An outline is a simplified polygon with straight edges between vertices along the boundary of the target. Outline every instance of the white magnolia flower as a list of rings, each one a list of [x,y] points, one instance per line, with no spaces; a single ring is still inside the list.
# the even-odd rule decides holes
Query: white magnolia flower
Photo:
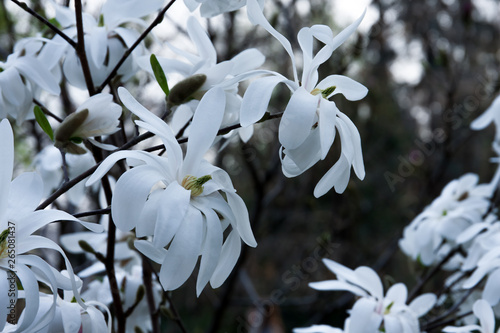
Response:
[[[187,61],[160,57],[156,57],[167,76],[174,73],[179,74],[186,80],[203,75],[204,79],[194,86],[188,95],[185,91],[192,87],[183,88],[180,92],[184,97],[178,98],[172,87],[169,101],[174,100],[173,105],[174,114],[171,126],[175,133],[185,126],[191,118],[198,105],[200,96],[215,86],[220,86],[224,88],[226,103],[222,127],[238,124],[241,102],[241,98],[238,94],[238,80],[234,80],[235,77],[240,76],[262,65],[265,59],[261,52],[253,48],[243,51],[229,60],[218,63],[216,50],[206,31],[194,17],[189,17],[187,23],[187,32],[197,50],[195,54],[186,52],[171,45],[168,45],[173,51]],[[241,128],[236,131],[246,143],[253,134],[253,125],[245,128]],[[141,59],[141,66],[148,71],[152,72],[148,56]],[[169,77],[169,83],[173,81]]]
[[[145,27],[146,23],[140,18],[150,14],[163,6],[164,0],[125,1],[115,0],[108,0],[104,4],[97,20],[88,13],[83,13],[83,23],[85,34],[85,48],[94,86],[101,85],[127,50],[139,38],[139,32],[122,26],[126,23],[133,23]],[[63,48],[66,53],[63,65],[63,71],[70,84],[85,90],[86,85],[79,59],[74,49],[69,46],[58,34],[53,41],[59,45],[54,48]],[[51,1],[56,11],[56,19],[64,28],[63,32],[71,38],[76,39],[77,34],[75,14],[73,10],[67,7],[61,6]],[[132,77],[138,68],[136,58],[142,55],[145,47],[139,46],[132,53],[130,57],[123,63],[118,71],[118,75],[125,81]]]
[[[55,131],[55,146],[67,152],[74,154],[85,154],[87,151],[76,143],[82,143],[82,140],[87,139],[93,144],[103,149],[112,150],[116,147],[98,142],[93,137],[112,134],[119,130],[119,119],[122,113],[122,107],[113,102],[113,95],[105,93],[100,93],[91,97],[78,107],[76,111],[68,116],[64,120]]]
[[[487,184],[478,185],[478,176],[474,174],[467,174],[447,184],[438,198],[437,198],[404,229],[403,238],[398,242],[403,252],[415,260],[419,259],[421,263],[428,266],[446,256],[456,243],[457,237],[471,225],[482,222],[482,217],[486,212],[489,206],[489,198],[491,194],[491,187]],[[453,263],[460,264],[460,259],[456,259]],[[452,264],[449,269],[458,268]]]
[[[382,323],[385,333],[420,333],[418,318],[426,314],[434,305],[436,301],[436,295],[429,293],[421,295],[414,299],[410,304],[406,306],[407,296],[407,287],[401,283],[391,286],[384,297],[382,282],[376,272],[370,268],[362,266],[352,270],[340,264],[328,259],[322,259],[326,266],[337,276],[337,280],[332,280],[310,283],[310,287],[317,290],[339,290],[348,291],[360,297],[355,304],[346,323],[345,332],[353,333],[372,332],[379,332]],[[311,330],[310,332],[330,332],[324,330],[318,331]],[[333,329],[331,332],[338,332]]]
[[[251,229],[247,210],[243,201],[237,194],[226,172],[208,163],[203,157],[212,144],[222,121],[225,101],[223,89],[215,88],[207,92],[201,100],[194,116],[184,158],[182,150],[169,126],[138,103],[125,88],[119,88],[118,93],[124,105],[141,119],[137,124],[159,136],[166,147],[166,157],[160,156],[140,151],[123,151],[112,154],[102,163],[86,184],[91,185],[101,178],[120,159],[127,158],[134,161],[134,168],[124,173],[117,182],[111,205],[112,215],[118,228],[125,231],[135,228],[137,237],[152,236],[152,240],[139,240],[135,242],[136,248],[151,259],[161,264],[160,281],[165,290],[173,290],[182,285],[192,272],[200,255],[201,259],[197,283],[198,296],[209,280],[213,287],[219,287],[227,277],[237,261],[241,248],[241,239],[250,246],[257,246]],[[232,228],[223,245],[223,232],[230,224]]]
[[[47,57],[40,54],[40,50],[43,45],[41,40],[32,38],[23,40],[17,43],[14,48],[14,53],[8,56],[6,62],[0,62],[0,119],[10,116],[17,120],[18,124],[27,119],[34,118],[31,112],[33,104],[33,98],[38,96],[41,89],[58,96],[60,92],[59,82],[57,78],[52,74],[51,70],[58,62],[50,62]],[[57,58],[57,55],[53,54],[53,58]]]
[[[279,128],[279,139],[282,146],[280,151],[283,173],[288,177],[298,176],[319,161],[325,158],[333,143],[337,130],[341,138],[342,153],[338,161],[320,180],[313,193],[317,197],[322,196],[333,187],[341,194],[347,186],[352,165],[357,176],[362,180],[365,174],[359,133],[350,119],[338,109],[335,103],[328,99],[334,95],[341,94],[351,101],[361,100],[367,93],[367,89],[359,83],[347,77],[339,75],[330,75],[318,83],[318,67],[330,58],[333,52],[356,30],[364,15],[334,37],[331,29],[323,24],[301,29],[298,35],[298,40],[303,56],[302,76],[300,80],[298,74],[290,42],[269,24],[255,0],[249,0],[247,5],[249,18],[256,24],[261,25],[281,43],[291,58],[292,62],[294,79],[291,80],[278,73],[270,71],[261,71],[260,74],[272,74],[252,82],[245,93],[242,103],[240,121],[242,126],[247,126],[256,122],[264,116],[274,89],[279,83],[283,83],[291,90],[292,94],[281,120]],[[314,55],[313,46],[315,39],[325,45]]]
[[[481,333],[495,333],[495,317],[494,313],[490,305],[486,300],[480,299],[475,302],[473,306],[473,312],[479,321],[479,325],[468,325],[460,327],[448,326],[443,329],[443,332],[452,333],[470,333],[479,331]],[[500,329],[496,331],[498,333],[499,333]]]
[[[222,13],[234,11],[246,5],[247,0],[184,0],[184,2],[190,11],[194,11],[200,5],[200,12],[201,16],[206,17],[211,17],[216,16]],[[258,0],[261,6],[264,4],[264,0]]]
[[[43,317],[37,323],[34,319],[40,305],[38,280],[44,283],[52,290],[53,305],[50,310],[50,315],[54,315],[57,289],[73,290],[79,302],[83,306],[78,294],[77,287],[70,262],[61,248],[51,240],[41,236],[32,234],[40,228],[54,221],[73,221],[78,222],[92,231],[102,232],[102,228],[97,225],[80,221],[65,212],[56,210],[42,210],[34,211],[42,199],[43,187],[42,181],[36,173],[23,173],[11,182],[14,157],[13,146],[13,134],[8,120],[2,120],[0,124],[0,179],[0,287],[1,294],[0,301],[0,317],[6,318],[8,313],[11,300],[15,300],[19,297],[25,298],[24,319],[18,323],[17,328],[19,332],[35,331],[47,325],[51,320],[50,316]],[[60,253],[64,259],[66,268],[69,272],[69,279],[42,259],[30,252],[41,248],[51,249]],[[8,277],[16,276],[22,286],[22,290],[17,290],[17,284],[10,285]],[[15,296],[8,296],[9,291],[15,288]],[[0,321],[0,330],[2,330],[6,322]]]
[[[143,288],[143,273],[141,265],[139,264],[131,267],[130,271],[124,270],[115,265],[117,284],[121,286],[120,291],[121,298],[124,310],[130,308],[135,304],[139,288]],[[143,293],[143,297],[135,307],[133,312],[127,317],[126,326],[126,332],[134,333],[136,326],[147,332],[152,331],[151,316],[146,296]],[[113,300],[109,283],[109,279],[106,275],[102,280],[97,279],[89,283],[86,291],[82,293],[82,298],[86,300],[96,301],[107,305],[112,304]],[[155,302],[155,306],[157,309],[161,301],[162,289],[160,284],[153,279],[153,285],[152,289]]]

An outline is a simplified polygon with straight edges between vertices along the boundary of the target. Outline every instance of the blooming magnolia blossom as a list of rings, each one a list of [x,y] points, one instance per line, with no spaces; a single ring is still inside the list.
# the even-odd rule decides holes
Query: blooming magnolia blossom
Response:
[[[489,206],[489,198],[491,194],[491,187],[487,184],[478,184],[479,177],[474,174],[467,174],[451,182],[443,189],[441,195],[437,198],[404,229],[403,237],[399,242],[400,247],[404,253],[425,265],[430,265],[446,256],[456,243],[457,238],[465,229],[474,224],[480,223]],[[448,265],[448,269],[454,269],[461,263],[463,258],[457,258]]]
[[[479,321],[479,325],[468,325],[460,327],[452,326],[448,326],[443,329],[443,332],[452,333],[470,333],[479,331],[481,333],[495,333],[495,317],[494,313],[491,307],[486,300],[480,299],[475,302],[473,306],[473,312]],[[499,328],[496,333],[500,332]]]
[[[355,304],[346,323],[344,330],[349,333],[376,332],[380,331],[381,324],[383,324],[383,331],[387,333],[420,333],[418,318],[426,314],[436,304],[436,295],[429,293],[421,295],[414,299],[410,304],[406,306],[407,296],[407,289],[404,284],[398,283],[390,287],[384,296],[382,283],[375,271],[368,267],[363,266],[353,270],[331,260],[322,259],[326,266],[337,276],[337,280],[332,280],[310,283],[310,287],[317,290],[339,290],[348,291],[360,297]],[[335,333],[342,332],[342,330],[322,325],[304,329],[295,329],[295,333],[310,332],[328,332]]]
[[[6,62],[0,62],[0,119],[10,116],[17,120],[17,123],[21,123],[26,119],[32,119],[34,115],[29,113],[32,110],[33,98],[38,96],[40,91],[43,90],[55,95],[59,95],[60,91],[58,80],[51,71],[57,63],[57,60],[51,59],[46,52],[39,52],[44,44],[42,40],[34,38],[27,38],[16,43],[13,53],[8,56]]]
[[[218,63],[216,50],[206,31],[194,17],[189,17],[187,23],[187,32],[197,51],[196,55],[167,44],[171,49],[187,61],[161,57],[157,58],[164,72],[168,75],[175,73],[181,75],[184,79],[188,80],[194,76],[204,75],[204,80],[192,88],[183,89],[180,93],[185,94],[187,89],[193,89],[186,100],[180,99],[175,96],[174,88],[172,88],[169,100],[175,99],[183,100],[172,106],[174,113],[171,126],[175,133],[185,126],[191,118],[198,105],[200,96],[213,87],[221,85],[224,89],[226,103],[222,127],[238,123],[242,98],[238,94],[238,81],[233,79],[263,65],[265,58],[261,52],[253,48],[243,51],[229,60]],[[244,142],[249,140],[253,133],[253,125],[245,128],[241,128],[236,131]],[[140,65],[147,70],[152,72],[148,57],[143,57]],[[189,128],[184,132],[189,134]]]
[[[211,146],[222,121],[225,101],[223,89],[217,88],[210,89],[200,101],[191,125],[191,133],[188,140],[186,154],[183,159],[182,150],[169,126],[138,103],[125,88],[119,88],[118,93],[125,106],[142,120],[136,124],[158,135],[162,140],[166,149],[166,157],[160,156],[140,151],[123,151],[112,154],[102,163],[86,184],[91,185],[101,178],[119,160],[125,158],[133,161],[134,168],[124,173],[117,181],[111,205],[112,215],[118,228],[125,231],[135,228],[136,237],[152,237],[152,241],[148,240],[139,240],[135,242],[136,248],[149,258],[161,264],[160,281],[165,290],[173,290],[182,285],[192,272],[201,253],[201,260],[197,283],[197,294],[199,295],[209,280],[213,287],[219,287],[227,277],[235,264],[241,249],[241,239],[250,246],[257,246],[250,225],[247,210],[243,201],[237,194],[227,173],[204,160],[203,156]],[[232,229],[223,244],[223,232],[231,224]]]
[[[264,116],[274,89],[279,83],[283,83],[291,90],[292,94],[283,114],[279,127],[279,139],[282,146],[280,152],[283,173],[288,177],[298,176],[318,162],[326,157],[334,141],[336,130],[341,138],[342,152],[340,158],[318,183],[314,191],[316,197],[322,196],[333,187],[341,194],[347,186],[352,165],[357,176],[362,180],[365,174],[359,133],[350,119],[338,109],[335,103],[328,98],[340,93],[353,102],[362,99],[367,93],[367,89],[359,83],[347,77],[339,75],[329,75],[318,83],[318,67],[329,59],[333,52],[356,30],[364,15],[334,37],[331,29],[323,25],[316,25],[309,28],[303,28],[299,31],[298,40],[303,56],[302,78],[299,80],[293,52],[290,42],[269,24],[255,0],[249,0],[247,5],[249,17],[254,24],[261,25],[281,43],[291,58],[294,79],[290,80],[278,73],[270,71],[261,71],[260,74],[272,74],[252,82],[245,93],[242,103],[240,121],[242,126],[248,126],[258,121]],[[316,39],[325,45],[314,55],[313,46]]]
[[[112,94],[100,93],[91,97],[79,106],[75,112],[64,119],[55,132],[55,146],[67,152],[74,154],[84,154],[88,151],[76,144],[84,139],[88,139],[93,144],[101,148],[109,150],[115,149],[116,147],[98,142],[93,137],[112,134],[119,130],[119,119],[122,113],[122,108],[117,104],[112,102],[113,98]]]
[[[128,1],[108,0],[103,4],[98,20],[88,13],[83,13],[83,26],[85,34],[85,48],[94,86],[100,85],[112,71],[126,51],[139,38],[139,32],[122,26],[126,23],[133,23],[145,27],[146,23],[140,18],[154,12],[163,5],[163,0]],[[79,59],[74,49],[59,36],[55,35],[53,49],[64,49],[63,72],[69,83],[84,90],[86,85]],[[56,11],[56,18],[60,25],[64,28],[63,32],[71,38],[76,38],[77,34],[75,12],[71,9],[57,4],[52,0],[51,2]],[[136,58],[142,55],[144,51],[143,46],[138,46],[120,67],[117,74],[125,81],[132,77],[138,69]]]
[[[2,294],[0,298],[0,317],[5,318],[9,310],[8,306],[12,297],[7,295],[10,289],[8,277],[16,276],[23,288],[18,291],[16,286],[16,295],[14,299],[18,297],[26,298],[26,305],[24,309],[25,319],[19,322],[16,328],[18,332],[36,331],[49,324],[54,314],[57,295],[57,289],[73,290],[77,300],[84,307],[77,290],[78,285],[74,277],[70,262],[61,248],[51,240],[41,236],[33,235],[37,230],[54,221],[73,221],[78,222],[90,230],[102,233],[102,226],[80,221],[66,212],[55,210],[42,210],[34,211],[42,199],[43,187],[42,181],[36,173],[23,173],[11,182],[14,157],[13,133],[7,120],[2,120],[0,125],[0,179],[0,290]],[[51,249],[60,253],[64,259],[66,267],[69,273],[69,277],[64,276],[42,259],[30,252],[41,248]],[[47,316],[42,317],[39,321],[33,321],[40,305],[38,280],[44,283],[52,290],[52,304]],[[15,251],[10,251],[10,235],[15,238]],[[0,330],[4,329],[5,322],[0,321]]]

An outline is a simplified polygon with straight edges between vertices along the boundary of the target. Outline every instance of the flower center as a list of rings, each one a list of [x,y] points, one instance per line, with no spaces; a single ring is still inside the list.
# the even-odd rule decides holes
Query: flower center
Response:
[[[9,229],[7,227],[0,235],[0,259],[6,258],[7,256],[7,247],[8,243],[7,241],[7,237],[9,233]]]
[[[322,97],[326,99],[335,91],[336,87],[337,86],[333,86],[323,89],[316,88],[311,91],[311,94],[315,96],[321,93]]]
[[[182,181],[181,186],[185,188],[186,190],[190,190],[191,192],[191,196],[194,197],[199,196],[202,192],[203,194],[204,187],[203,185],[207,182],[213,178],[209,175],[207,175],[197,178],[196,177],[191,175],[186,175]]]

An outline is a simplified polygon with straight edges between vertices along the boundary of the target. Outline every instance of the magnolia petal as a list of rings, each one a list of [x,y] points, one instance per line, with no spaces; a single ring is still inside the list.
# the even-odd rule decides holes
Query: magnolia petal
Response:
[[[211,288],[216,288],[220,287],[227,278],[236,264],[240,255],[241,249],[241,242],[240,237],[237,232],[233,229],[226,239],[222,247],[220,258],[216,268],[210,280]]]
[[[469,333],[475,330],[482,331],[481,327],[478,325],[466,325],[461,327],[447,326],[442,330],[443,332],[452,333]]]
[[[335,36],[331,42],[331,45],[333,49],[332,52],[342,44],[355,32],[357,28],[360,24],[364,17],[366,12],[366,8],[362,14],[357,20],[352,23],[338,34]]]
[[[331,87],[335,87],[335,90],[329,95],[325,98],[328,98],[337,94],[341,94],[345,96],[348,100],[352,101],[356,101],[361,99],[365,97],[368,93],[368,89],[364,86],[356,81],[346,76],[338,75],[330,75],[321,81],[321,82],[315,87],[322,90]]]
[[[268,76],[266,77],[260,78],[250,84],[245,93],[241,104],[240,117],[240,123],[242,127],[249,126],[259,121],[263,117],[267,110],[273,91],[277,84],[284,81],[284,78],[276,76]]]
[[[187,23],[187,30],[190,38],[196,46],[200,58],[210,64],[215,64],[217,61],[217,56],[216,51],[206,31],[202,27],[198,21],[193,16],[189,16]]]
[[[203,156],[212,145],[222,122],[225,106],[225,92],[220,88],[216,87],[208,91],[201,100],[194,114],[190,127],[190,134],[188,139],[186,155],[182,167],[181,175],[197,175],[198,168]]]
[[[407,294],[407,290],[406,286],[402,283],[397,283],[393,285],[387,290],[387,291],[384,299],[390,301],[394,302],[396,304],[406,304]]]
[[[102,225],[94,223],[82,221],[77,219],[71,215],[63,211],[55,210],[38,210],[40,211],[35,211],[30,214],[22,219],[17,223],[17,229],[18,237],[26,237],[34,233],[35,231],[52,222],[59,221],[70,221],[77,222],[91,231],[99,233],[105,231]]]
[[[337,115],[338,112],[340,112],[334,103],[326,100],[321,100],[318,111],[319,115],[319,121],[318,119],[319,126],[321,157],[322,160],[325,159],[334,141],[336,131],[335,127]]]
[[[172,239],[183,222],[189,206],[191,193],[176,182],[172,182],[161,194],[160,204],[155,226],[153,240],[153,244],[155,247],[162,248],[166,246]]]
[[[26,332],[28,327],[32,324],[33,320],[36,316],[39,306],[39,290],[36,276],[28,267],[23,264],[18,263],[16,266],[17,276],[19,280],[22,285],[26,300],[25,305],[24,312],[24,319],[20,325],[19,323],[17,328],[19,332]]]
[[[141,222],[136,224],[135,233],[137,238],[145,237],[150,236],[154,234],[155,225],[156,225],[160,209],[162,205],[162,195],[165,189],[159,189],[150,193],[146,202],[142,210],[140,218]]]
[[[313,325],[313,326],[306,328],[295,328],[293,329],[293,333],[341,333],[345,332],[341,329],[337,328],[335,328],[325,325]]]
[[[473,287],[479,283],[490,271],[496,268],[495,266],[491,265],[486,265],[482,266],[478,266],[477,268],[470,277],[466,280],[462,286],[465,289],[469,289]]]
[[[2,89],[0,95],[4,96],[8,102],[17,107],[20,107],[21,103],[25,100],[26,92],[27,88],[24,84],[18,72],[15,68],[11,67],[3,71],[0,77],[0,85]]]
[[[479,319],[481,327],[481,332],[488,333],[493,333],[495,328],[495,316],[490,303],[487,300],[481,299],[475,302],[473,306],[473,312],[475,316]]]
[[[403,326],[402,328],[401,322],[398,317],[390,315],[385,315],[383,320],[384,324],[385,332],[390,333],[404,333]]]
[[[14,297],[9,297],[10,283],[8,279],[8,275],[6,270],[0,268],[0,318],[6,318],[10,310],[8,307],[10,305],[10,301]],[[7,320],[0,320],[0,331],[4,332],[3,331],[6,321]],[[11,281],[14,282],[16,281]]]
[[[106,54],[108,50],[107,45],[107,31],[106,27],[95,27],[91,34],[87,35],[86,41],[88,44],[90,51],[90,59],[93,61],[97,68],[102,68],[105,62]]]
[[[337,275],[337,279],[342,280],[346,280],[350,282],[355,284],[360,285],[360,283],[357,276],[354,271],[347,267],[330,259],[325,258],[322,260],[326,267],[332,272]]]
[[[379,300],[383,300],[383,286],[379,276],[374,270],[366,266],[362,266],[355,269],[354,272],[359,282],[359,286],[368,291],[371,295]]]
[[[313,288],[313,289],[322,291],[331,290],[348,291],[358,296],[367,297],[368,295],[364,290],[352,284],[347,283],[343,281],[335,280],[326,280],[328,281],[313,282],[309,283],[309,287]]]
[[[302,87],[295,91],[292,95],[283,114],[279,127],[279,140],[285,149],[293,149],[299,147],[304,142],[311,132],[316,116],[316,112],[321,96],[313,96]]]
[[[491,105],[488,109],[471,123],[471,128],[475,130],[480,130],[488,126],[493,120],[495,116],[500,108],[500,96],[497,96]]]
[[[127,171],[118,179],[111,204],[111,211],[113,219],[116,225],[120,230],[127,231],[133,229],[140,220],[140,215],[153,186],[163,178],[161,174],[154,168],[146,165],[147,166],[139,166]]]
[[[374,299],[366,298],[360,298],[354,305],[351,311],[349,330],[349,332],[375,332],[379,331],[379,328],[383,318],[383,316],[375,312],[377,303]]]
[[[59,84],[53,74],[35,58],[27,58],[25,59],[20,59],[15,63],[14,67],[17,68],[22,75],[31,80],[43,89],[54,95],[60,95],[60,89]]]
[[[12,181],[10,191],[8,203],[9,219],[14,217],[19,218],[34,211],[42,199],[43,193],[43,182],[41,178],[37,173],[32,172],[28,172],[20,175]]]
[[[174,159],[176,165],[178,165],[182,159],[182,151],[170,127],[162,120],[156,116],[139,103],[124,87],[118,87],[118,94],[123,104],[132,112],[145,122],[157,128],[158,132],[155,134],[161,133],[162,137],[166,139],[166,141],[169,159]]]
[[[343,153],[333,167],[329,169],[325,175],[320,179],[315,188],[313,193],[316,198],[318,198],[325,194],[333,187],[338,194],[343,193],[347,186],[349,181],[350,175],[350,170],[351,166],[348,160]]]
[[[496,270],[492,272],[489,276],[487,280],[482,294],[482,298],[488,302],[492,306],[497,305],[500,300],[500,269],[496,269]],[[482,325],[484,327],[483,323]],[[489,327],[495,327],[494,326]]]
[[[13,133],[9,122],[7,119],[3,119],[0,123],[0,154],[2,157],[0,161],[0,219],[1,221],[6,212],[9,199],[10,187],[12,176],[14,157],[14,148]]]
[[[231,74],[234,76],[244,73],[248,72],[251,70],[261,66],[265,61],[265,57],[259,50],[252,48],[253,49],[248,49],[241,52],[235,56],[230,60],[234,65]]]
[[[134,247],[145,256],[157,263],[161,264],[164,260],[165,256],[167,255],[167,251],[163,248],[157,248],[152,245],[152,243],[146,240],[136,240],[134,243]]]
[[[252,247],[256,247],[257,243],[254,236],[252,231],[247,208],[243,200],[240,196],[235,193],[231,192],[225,192],[227,197],[228,203],[236,218],[236,228],[242,240],[248,245]]]
[[[338,112],[339,121],[337,122],[339,126],[339,133],[341,137],[341,143],[346,143],[347,139],[352,144],[352,148],[345,149],[346,151],[352,151],[354,157],[352,161],[354,171],[360,180],[363,180],[365,176],[365,171],[362,152],[361,138],[359,132],[354,124],[346,115],[341,112]],[[341,147],[344,152],[344,147],[344,146]],[[349,135],[349,138],[345,137]]]
[[[176,289],[182,285],[191,274],[197,262],[200,253],[203,233],[203,220],[200,212],[195,209],[189,209],[186,218],[176,234],[171,244],[163,261],[159,275],[162,286],[167,291]]]
[[[413,300],[409,305],[409,306],[415,313],[417,317],[420,317],[424,315],[428,312],[433,308],[437,301],[437,296],[431,293],[425,293],[427,294],[420,295]]]
[[[221,253],[223,241],[223,231],[221,227],[221,222],[215,212],[211,209],[203,209],[202,212],[205,216],[206,226],[206,231],[203,248],[202,248],[200,265],[196,288],[197,296],[199,296],[213,274],[217,266]]]
[[[292,48],[290,43],[285,37],[272,27],[265,17],[263,13],[262,9],[257,0],[247,0],[247,12],[249,20],[255,25],[260,25],[270,33],[274,37],[280,42],[290,57],[292,64],[293,71],[294,77],[294,81],[298,83],[297,71]]]

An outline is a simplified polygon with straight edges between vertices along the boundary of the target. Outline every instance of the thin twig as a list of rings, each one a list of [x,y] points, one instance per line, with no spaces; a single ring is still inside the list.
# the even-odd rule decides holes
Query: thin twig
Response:
[[[111,213],[111,209],[109,208],[106,208],[102,209],[78,213],[72,215],[76,218],[86,217],[88,216],[103,215],[109,214]]]
[[[74,41],[63,32],[55,26],[42,16],[27,6],[27,4],[23,2],[21,2],[17,0],[11,0],[11,1],[30,14],[40,21],[49,28],[53,31],[60,36],[74,48],[76,49],[78,44]]]
[[[441,326],[443,322],[443,320],[455,312],[459,310],[459,308],[467,299],[472,293],[474,290],[474,288],[472,288],[468,290],[467,291],[463,297],[443,314],[435,318],[424,325],[423,326],[423,331],[426,331],[433,328]],[[453,318],[453,322],[457,318]],[[446,324],[449,321],[445,321]]]
[[[75,49],[81,65],[84,77],[89,95],[92,96],[96,94],[96,91],[93,82],[90,70],[86,52],[85,48],[84,33],[83,21],[82,16],[82,4],[81,0],[75,0],[75,14],[76,18],[77,38],[77,45]]]
[[[60,123],[64,120],[63,119],[54,114],[50,111],[39,101],[37,99],[33,98],[33,103],[39,106],[43,113],[44,113],[49,116],[53,118]]]
[[[152,273],[152,269],[151,264],[148,259],[148,258],[141,254],[142,262],[142,268],[143,280],[146,291],[146,297],[149,311],[152,325],[152,333],[160,333],[159,322],[159,314],[156,308],[154,296],[153,292]]]
[[[114,78],[118,71],[121,66],[131,54],[134,50],[146,37],[151,31],[155,27],[162,22],[164,16],[167,11],[173,4],[176,0],[172,0],[160,11],[155,19],[138,38],[133,45],[128,48],[120,60],[115,66],[111,72],[102,84],[98,87],[96,91],[97,93],[101,92],[108,83]]]

